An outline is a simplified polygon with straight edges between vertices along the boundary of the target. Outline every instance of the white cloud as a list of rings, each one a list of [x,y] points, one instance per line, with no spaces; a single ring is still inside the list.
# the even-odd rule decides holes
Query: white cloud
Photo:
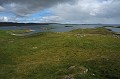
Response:
[[[70,21],[74,23],[120,23],[120,1],[118,0],[79,0],[77,4],[74,5],[68,4],[67,3],[58,5],[56,7],[52,8],[52,10],[55,14],[55,15],[65,19],[66,21]]]
[[[65,18],[62,18],[58,16],[44,16],[46,17],[42,17],[40,20],[40,22],[45,22],[48,23],[46,22],[53,23],[59,23],[65,20],[63,19]]]
[[[3,22],[8,22],[9,20],[9,18],[4,16],[5,17],[0,17],[0,21]]]

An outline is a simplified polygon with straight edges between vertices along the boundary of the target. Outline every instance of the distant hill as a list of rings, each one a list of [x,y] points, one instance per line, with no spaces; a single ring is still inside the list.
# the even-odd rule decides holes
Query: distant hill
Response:
[[[53,24],[57,24],[55,23],[20,23],[8,22],[0,22],[0,26],[22,26],[35,25],[46,25]]]

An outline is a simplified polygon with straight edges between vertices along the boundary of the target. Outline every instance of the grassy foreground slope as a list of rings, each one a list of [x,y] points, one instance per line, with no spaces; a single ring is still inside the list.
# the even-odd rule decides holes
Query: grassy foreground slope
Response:
[[[54,33],[52,32],[35,34],[27,36],[23,36],[19,37],[20,36],[14,36],[10,35],[8,31],[0,31],[0,79],[120,79],[120,40],[119,36],[115,36],[112,32],[104,28],[95,28],[93,29],[82,29],[74,30],[70,32],[62,33]]]

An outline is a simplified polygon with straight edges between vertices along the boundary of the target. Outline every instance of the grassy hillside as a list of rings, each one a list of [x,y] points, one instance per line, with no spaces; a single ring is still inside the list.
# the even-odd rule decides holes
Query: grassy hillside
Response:
[[[96,28],[92,29],[80,29],[74,30],[70,32],[59,33],[59,32],[55,33],[51,32],[35,34],[27,36],[12,36],[9,31],[0,31],[0,79],[119,79],[120,77],[120,37],[115,35],[110,31],[104,28]]]

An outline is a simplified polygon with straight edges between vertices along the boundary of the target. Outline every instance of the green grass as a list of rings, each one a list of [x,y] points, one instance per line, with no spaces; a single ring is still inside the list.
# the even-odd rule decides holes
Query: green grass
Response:
[[[11,30],[7,31],[8,33],[13,34],[22,34],[31,32],[31,30],[27,29],[23,29],[25,30]]]
[[[74,30],[70,32],[61,33],[57,33],[49,32],[36,34],[25,36],[12,36],[9,31],[0,31],[0,79],[70,79],[74,78],[75,79],[119,79],[120,77],[120,38],[114,36],[114,33],[104,28],[96,28],[92,29],[80,29]]]

